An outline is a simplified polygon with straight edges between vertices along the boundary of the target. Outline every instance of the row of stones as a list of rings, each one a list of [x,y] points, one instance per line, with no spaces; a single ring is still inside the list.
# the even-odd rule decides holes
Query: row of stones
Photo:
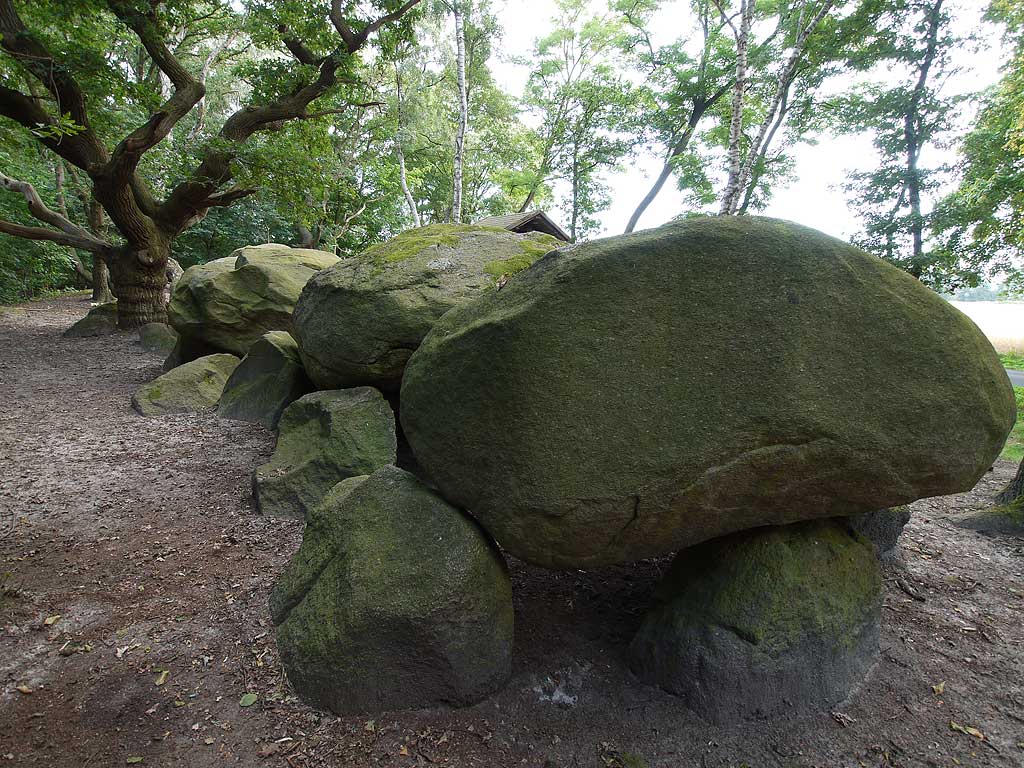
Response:
[[[344,661],[371,647],[372,668],[410,669],[421,681],[422,703],[470,700],[505,676],[505,656],[488,645],[455,697],[445,653],[467,640],[447,633],[459,621],[502,635],[501,611],[479,612],[467,601],[506,592],[488,580],[444,586],[444,576],[419,563],[408,578],[377,530],[361,545],[357,531],[373,529],[381,505],[396,504],[405,520],[401,488],[410,483],[442,505],[447,523],[428,517],[421,528],[391,531],[407,556],[426,538],[473,530],[502,574],[506,570],[491,535],[511,554],[548,567],[586,567],[679,552],[630,650],[631,665],[640,676],[675,692],[708,717],[777,709],[788,700],[814,707],[837,699],[862,675],[877,647],[879,577],[871,549],[845,522],[852,513],[972,486],[1001,444],[1014,413],[1008,385],[991,350],[976,328],[910,278],[845,244],[786,223],[744,218],[695,220],[560,251],[510,281],[486,285],[468,269],[469,297],[448,304],[425,300],[437,284],[459,272],[460,261],[440,257],[467,234],[432,232],[423,259],[407,236],[369,259],[339,262],[309,279],[293,315],[272,322],[293,323],[302,343],[290,359],[297,388],[269,389],[256,346],[274,346],[272,369],[286,356],[266,337],[246,341],[247,360],[215,354],[168,373],[228,383],[217,407],[227,416],[272,390],[274,401],[256,409],[281,431],[274,457],[254,475],[255,496],[263,511],[309,519],[305,542],[275,600],[282,656],[298,692],[327,707],[348,708],[317,685],[365,709],[418,703],[364,679]],[[281,280],[243,255],[189,282],[192,298],[217,294],[210,286],[238,283],[260,298]],[[401,390],[402,426],[438,493],[397,468],[395,416],[378,389]],[[192,313],[215,347],[239,340],[208,335],[228,302],[216,299],[206,308],[178,301],[183,333]],[[384,614],[352,612],[371,579],[389,583],[397,607]],[[260,325],[247,319],[265,303],[241,301],[237,326],[252,336]],[[914,344],[879,344],[877,331],[891,327]],[[297,377],[303,366],[320,390],[284,405],[310,383]],[[165,381],[158,380],[142,400],[166,402]],[[386,296],[388,312],[372,312],[361,300]],[[249,390],[236,381],[249,369],[263,381]],[[909,372],[890,387],[897,366]]]
[[[280,428],[273,458],[254,472],[254,496],[261,512],[306,519],[303,544],[274,589],[271,602],[280,653],[294,688],[310,703],[339,713],[474,702],[500,688],[510,675],[513,631],[512,589],[503,556],[488,535],[471,519],[409,473],[395,467],[397,444],[394,416],[384,396],[370,387],[315,392],[296,398],[299,367],[289,335],[276,331],[255,343],[241,365],[230,355],[212,355],[180,366],[139,390],[133,402],[145,413],[195,409],[197,392],[209,405],[221,386],[219,414]],[[630,666],[640,678],[675,693],[694,710],[717,722],[783,709],[830,704],[844,697],[869,667],[877,647],[880,583],[872,549],[842,521],[820,521],[740,533],[689,549],[679,555],[655,594],[655,603],[629,647]]]

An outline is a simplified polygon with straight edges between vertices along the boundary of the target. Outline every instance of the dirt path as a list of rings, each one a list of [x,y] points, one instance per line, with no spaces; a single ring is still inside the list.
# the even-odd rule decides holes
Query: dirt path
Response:
[[[1024,539],[987,536],[957,527],[954,519],[984,506],[1015,468],[1002,463],[970,494],[918,502],[901,546],[901,561],[888,569],[881,659],[863,688],[835,713],[780,722],[757,722],[729,731],[713,728],[683,709],[672,697],[636,682],[625,669],[622,655],[664,561],[585,572],[551,573],[513,563],[517,618],[515,676],[501,693],[473,708],[340,718],[312,711],[293,698],[279,667],[266,607],[270,584],[301,540],[299,524],[254,516],[249,504],[249,474],[270,452],[273,436],[260,428],[201,415],[144,419],[132,413],[127,400],[136,386],[157,374],[160,360],[143,352],[131,335],[65,341],[59,333],[89,309],[79,296],[0,310],[0,537],[0,627],[0,765],[94,766],[518,766],[555,767],[765,766],[1024,766]],[[246,692],[259,694],[255,705],[239,706]]]

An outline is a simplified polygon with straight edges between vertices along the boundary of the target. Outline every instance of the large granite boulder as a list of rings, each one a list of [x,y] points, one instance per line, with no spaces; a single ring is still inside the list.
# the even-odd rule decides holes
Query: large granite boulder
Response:
[[[629,666],[640,679],[679,695],[687,706],[710,721],[723,724],[748,717],[826,709],[847,697],[869,672],[878,651],[882,584],[879,566],[871,543],[851,532],[841,521],[829,520],[755,529],[711,541],[680,552],[656,593],[656,606],[647,614],[629,649]]]
[[[166,323],[152,322],[140,326],[138,330],[140,344],[145,351],[162,355],[166,358],[173,352],[178,340],[178,333]]]
[[[351,478],[337,485],[310,515],[301,546],[274,589],[271,600],[272,618],[277,627],[277,644],[285,671],[297,693],[313,706],[346,713],[474,703],[500,687],[510,675],[513,628],[512,591],[505,564],[496,547],[475,522],[403,470],[387,466],[369,477]]]
[[[118,332],[117,319],[117,306],[116,301],[97,305],[91,308],[86,315],[64,331],[63,336],[67,338],[75,338],[111,335]]]
[[[253,490],[256,507],[263,514],[304,519],[334,485],[350,477],[370,474],[383,466],[395,463],[397,444],[393,412],[379,391],[368,387],[343,390],[318,391],[301,397],[285,409],[278,423],[278,440],[270,461],[256,469],[253,479]]]
[[[541,233],[515,234],[502,229],[465,225],[432,225],[405,232],[385,243],[374,246],[360,256],[343,260],[313,278],[304,288],[294,313],[295,332],[308,375],[321,389],[369,385],[388,391],[398,390],[406,361],[439,317],[453,307],[493,289],[560,244],[554,237]]]
[[[812,518],[851,515],[972,488],[997,456],[1016,417],[1013,393],[992,346],[971,321],[908,274],[848,244],[790,222],[746,216],[689,218],[657,229],[573,246],[546,256],[503,287],[448,312],[435,326],[406,367],[401,394],[401,421],[416,459],[447,499],[474,514],[507,551],[529,562],[552,567],[589,567],[665,554],[733,531]]]
[[[179,366],[140,387],[133,395],[131,401],[136,411],[145,416],[152,416],[176,413],[199,412],[213,409],[217,404],[228,378],[240,361],[235,355],[221,353],[202,357]]]
[[[295,248],[285,245],[273,243],[242,247],[232,253],[231,257],[235,259],[236,269],[249,265],[280,266],[286,264],[303,266],[314,271],[318,271],[328,268],[336,263],[340,259],[332,253],[314,249],[302,248]]]
[[[290,249],[285,246],[270,245],[238,249],[231,256],[188,268],[175,286],[168,309],[169,322],[182,337],[184,351],[189,341],[243,356],[263,334],[273,330],[291,331],[291,314],[304,285],[315,272],[338,261],[332,254],[306,249]]]
[[[218,405],[218,415],[225,418],[262,424],[270,429],[275,429],[283,411],[291,403],[314,388],[303,370],[295,339],[285,331],[271,331],[259,339],[252,347],[228,380]]]

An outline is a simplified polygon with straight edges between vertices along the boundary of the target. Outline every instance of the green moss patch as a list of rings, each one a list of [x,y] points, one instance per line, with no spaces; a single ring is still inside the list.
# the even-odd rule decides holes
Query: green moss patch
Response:
[[[529,267],[540,258],[559,247],[560,243],[552,237],[545,235],[541,235],[534,239],[524,239],[519,245],[522,250],[522,254],[501,260],[491,261],[484,265],[484,271],[496,282],[502,277],[511,277],[521,272]]]
[[[772,654],[797,645],[807,633],[832,640],[838,645],[854,641],[854,630],[869,618],[882,590],[873,550],[865,540],[832,521],[815,521],[793,525],[745,532],[718,539],[681,552],[658,590],[658,597],[670,603],[673,621],[691,625],[721,626]]]
[[[1010,504],[999,506],[990,511],[991,515],[1000,517],[1007,522],[1024,530],[1024,497],[1020,497]]]
[[[370,247],[361,257],[372,261],[378,264],[393,263],[406,260],[431,247],[440,246],[454,247],[458,245],[459,235],[472,232],[506,232],[499,228],[469,225],[433,224],[406,231],[387,241]]]

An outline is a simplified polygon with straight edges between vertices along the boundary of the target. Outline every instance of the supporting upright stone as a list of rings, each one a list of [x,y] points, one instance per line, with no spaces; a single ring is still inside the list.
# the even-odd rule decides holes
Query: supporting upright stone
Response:
[[[897,507],[882,509],[875,511],[852,516],[846,519],[847,523],[852,530],[862,536],[874,545],[876,553],[883,561],[896,557],[898,539],[911,516],[910,506],[902,505]]]
[[[282,664],[297,693],[308,703],[340,714],[475,703],[504,684],[510,674],[513,631],[512,589],[503,558],[491,540],[471,518],[452,506],[408,473],[389,465],[368,477],[351,478],[337,485],[310,515],[301,546],[272,592],[271,608]]]
[[[382,467],[395,462],[397,445],[394,417],[390,407],[379,391],[369,387],[314,392],[297,400],[285,409],[278,424],[279,434],[277,444],[271,460],[256,470],[253,481],[254,499],[258,510],[264,514],[304,519],[334,485],[350,477],[370,474]]]
[[[291,335],[283,331],[273,331],[266,334],[254,344],[227,382],[218,406],[218,416],[225,418],[262,424],[269,429],[275,429],[285,408],[300,397],[314,389],[304,372],[296,343]]]
[[[142,325],[138,329],[140,344],[145,351],[159,354],[165,357],[169,356],[177,345],[178,335],[168,324],[155,322]]]
[[[872,545],[837,519],[754,529],[707,542],[680,552],[657,591],[657,605],[646,616],[629,649],[629,665],[640,679],[678,695],[690,709],[720,725],[747,718],[827,708],[846,698],[868,673],[878,652],[882,578]]]
[[[112,335],[118,331],[117,322],[117,302],[110,302],[92,307],[86,315],[64,331],[63,336],[67,338],[75,338]]]

